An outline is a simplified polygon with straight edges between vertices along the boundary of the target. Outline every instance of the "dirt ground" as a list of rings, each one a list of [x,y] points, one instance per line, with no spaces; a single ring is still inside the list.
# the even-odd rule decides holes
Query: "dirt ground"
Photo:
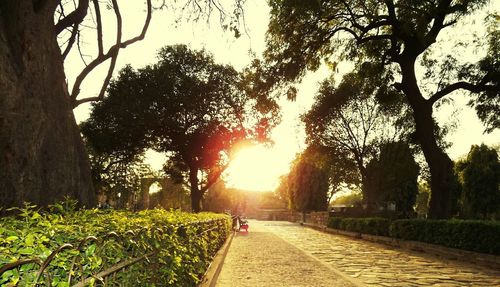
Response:
[[[355,286],[336,272],[287,242],[269,232],[266,226],[258,221],[250,221],[248,234],[244,231],[236,234],[232,242],[217,282],[216,286],[220,287],[237,286],[250,286],[254,287],[263,286],[313,286],[317,287],[328,286]]]

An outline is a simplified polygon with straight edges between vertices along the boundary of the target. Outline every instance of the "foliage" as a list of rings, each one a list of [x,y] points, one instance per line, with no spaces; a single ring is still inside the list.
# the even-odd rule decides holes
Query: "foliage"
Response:
[[[391,223],[391,220],[383,218],[346,218],[330,217],[327,226],[331,228],[354,232],[384,236],[389,236],[389,227]]]
[[[430,190],[430,186],[428,182],[424,181],[425,182],[419,182],[418,187],[418,193],[416,197],[415,205],[414,209],[417,214],[418,218],[426,218],[428,212],[429,206]]]
[[[361,204],[362,200],[363,200],[362,195],[360,192],[352,192],[352,193],[345,195],[340,196],[334,199],[330,204],[333,205],[341,205],[352,206],[357,204]]]
[[[340,229],[340,225],[342,220],[342,218],[338,217],[331,217],[328,219],[327,226],[327,227],[335,229]]]
[[[216,64],[212,56],[204,51],[194,51],[183,45],[163,47],[158,53],[159,63],[137,70],[127,67],[120,71],[118,78],[112,81],[108,90],[108,96],[102,101],[94,104],[90,119],[82,124],[82,131],[97,151],[118,153],[131,157],[141,154],[146,148],[152,148],[160,152],[166,152],[172,162],[166,170],[175,171],[177,175],[184,175],[184,179],[190,183],[194,211],[200,211],[200,202],[202,194],[216,181],[225,168],[231,146],[253,133],[262,133],[262,122],[271,123],[260,117],[258,113],[250,111],[255,101],[243,92],[241,75],[230,66]],[[252,127],[258,130],[253,132]]]
[[[239,203],[243,201],[244,194],[240,191],[236,189],[226,187],[224,181],[221,180],[216,183],[210,187],[204,196],[203,203],[203,209],[207,211],[216,212],[235,211]]]
[[[377,153],[378,146],[386,142],[405,138],[409,135],[413,128],[408,117],[402,117],[401,114],[409,115],[407,105],[401,101],[402,97],[395,89],[387,85],[392,78],[391,74],[386,73],[374,64],[364,63],[357,67],[355,72],[347,73],[343,78],[340,84],[336,87],[332,77],[322,82],[312,108],[302,118],[306,125],[307,140],[314,144],[328,147],[331,164],[332,183],[336,183],[336,188],[346,185],[357,185],[361,184],[363,189],[366,188],[366,165]]]
[[[317,159],[318,154],[314,149],[314,147],[310,147],[296,158],[291,169],[287,179],[287,184],[290,201],[290,207],[295,210],[304,211],[321,211],[327,209],[328,175],[322,167],[321,162]]]
[[[417,241],[440,245],[448,247],[498,255],[500,254],[500,223],[496,221],[462,220],[439,220],[417,219],[403,219],[391,221],[392,220],[381,218],[347,218],[331,217],[328,222],[327,227],[337,229],[367,234],[387,236],[405,240]]]
[[[433,117],[433,109],[454,94],[465,91],[471,94],[471,105],[476,105],[479,117],[487,126],[487,132],[492,131],[498,123],[497,118],[500,96],[498,55],[498,17],[494,16],[494,24],[489,25],[488,37],[469,40],[464,38],[450,39],[440,37],[452,27],[460,29],[465,19],[492,1],[484,0],[446,1],[346,1],[333,0],[325,1],[305,1],[271,0],[271,18],[268,30],[265,59],[269,67],[265,74],[275,85],[263,85],[267,87],[282,87],[303,77],[307,70],[316,70],[323,60],[334,68],[339,61],[350,60],[356,63],[370,62],[381,70],[381,74],[393,75],[385,84],[403,94],[412,111],[415,125],[414,139],[419,142],[430,168],[432,193],[430,208],[430,217],[443,218],[451,215],[450,198],[455,183],[452,162],[439,143],[440,130]],[[469,62],[456,56],[472,47],[472,41],[478,41],[480,47],[486,50],[484,58]],[[416,73],[417,66],[425,71],[421,80]],[[443,50],[444,45],[452,46]]]
[[[167,177],[162,178],[158,177],[154,177],[149,179],[142,179],[143,188],[146,188],[145,192],[149,192],[149,204],[147,208],[158,207],[166,209],[178,209],[182,210],[187,211],[191,210],[191,200],[189,194],[189,189],[181,184],[175,183],[171,178]],[[154,184],[158,189],[158,191],[154,193],[151,193],[151,188]],[[147,184],[152,181],[155,181],[150,185],[148,190],[147,188]],[[142,208],[146,208],[143,204]]]
[[[52,278],[52,286],[69,286],[67,280],[74,259],[83,269],[76,268],[72,274],[74,283],[83,276],[88,277],[126,260],[149,254],[148,259],[131,266],[124,272],[117,273],[115,280],[117,284],[125,284],[137,286],[153,285],[170,286],[194,286],[200,279],[215,253],[224,242],[230,231],[230,217],[208,213],[192,214],[157,209],[138,212],[89,210],[69,211],[61,204],[54,204],[51,213],[38,211],[35,206],[27,205],[19,211],[19,216],[0,218],[0,266],[19,260],[37,258],[43,261],[57,248],[68,242],[77,247],[83,238],[96,235],[97,240],[88,239],[81,247],[66,249],[59,253],[49,265],[47,271]],[[5,286],[9,284],[23,286],[31,285],[39,268],[36,263],[22,265],[0,274],[0,285]],[[38,282],[45,282],[49,279],[45,276]],[[107,235],[111,231],[116,232],[116,236]]]
[[[488,42],[487,46],[488,48],[486,56],[479,61],[478,65],[481,72],[486,74],[490,77],[488,80],[492,81],[496,87],[500,86],[500,31],[499,27],[500,19],[500,14],[490,14],[486,19],[487,33],[486,38]],[[500,127],[500,120],[498,116],[500,112],[500,98],[497,90],[492,89],[480,94],[477,100],[472,99],[469,103],[469,105],[474,107],[480,120],[485,124],[485,132],[490,133]],[[479,78],[481,73],[477,74],[472,74],[471,77]]]
[[[334,69],[341,60],[367,61],[376,64],[383,72],[394,76],[385,85],[390,86],[396,75],[404,73],[396,66],[404,66],[405,62],[423,54],[420,63],[425,71],[425,82],[443,92],[430,92],[429,97],[435,95],[440,98],[458,89],[464,89],[474,93],[485,92],[493,107],[498,93],[498,56],[498,15],[492,14],[486,20],[487,33],[485,39],[460,39],[447,43],[454,46],[445,53],[433,55],[433,49],[442,49],[437,36],[444,31],[459,27],[461,23],[467,21],[467,16],[476,12],[487,5],[491,1],[483,0],[469,0],[456,3],[445,1],[438,1],[434,3],[398,1],[385,2],[375,1],[355,1],[347,2],[334,0],[305,3],[300,1],[272,0],[270,4],[271,8],[271,20],[268,28],[267,47],[265,54],[266,62],[274,64],[269,69],[272,75],[281,75],[281,79],[275,79],[275,85],[294,81],[302,77],[306,70],[316,70],[323,60]],[[486,55],[476,63],[462,64],[452,54],[457,47],[468,47],[473,45],[472,41],[485,41]],[[480,103],[488,100],[481,98],[475,98],[472,103]],[[494,115],[496,107],[485,114]],[[453,85],[453,79],[463,83]],[[433,90],[423,86],[421,91]],[[401,91],[408,97],[407,92],[399,86]],[[469,80],[470,85],[465,85],[465,80]],[[434,59],[440,55],[443,59]],[[439,99],[432,99],[433,103]],[[449,75],[443,76],[447,71]]]
[[[367,167],[367,177],[366,200],[369,205],[378,205],[390,202],[395,203],[397,212],[403,217],[409,217],[412,213],[418,191],[417,179],[419,172],[419,167],[415,161],[412,153],[407,143],[397,142],[388,143],[381,147],[380,156],[372,160]]]
[[[141,154],[131,157],[123,157],[119,154],[102,152],[98,154],[86,140],[87,146],[87,150],[91,166],[92,176],[94,187],[98,196],[98,200],[102,204],[105,200],[114,202],[113,206],[116,208],[133,208],[137,203],[137,197],[140,196],[141,188],[141,184],[140,180],[145,177],[154,177],[155,175],[150,166],[144,163],[144,158]]]
[[[483,144],[481,146],[473,145],[470,150],[465,160],[458,162],[456,168],[460,177],[462,185],[462,206],[463,216],[467,218],[472,218],[485,219],[499,212],[500,208],[500,162],[496,150]]]
[[[397,220],[392,222],[390,229],[390,235],[393,237],[408,240],[418,241],[441,245],[453,248],[463,249],[467,250],[500,255],[500,223],[496,221],[458,220],[435,220],[413,219],[411,220]]]
[[[278,198],[283,202],[284,202],[287,207],[291,207],[291,200],[289,192],[288,181],[288,175],[281,175],[279,179],[279,183],[277,188],[276,188],[275,192]]]
[[[287,200],[283,200],[279,195],[277,192],[270,191],[266,191],[264,192],[260,192],[259,195],[259,202],[258,204],[259,208],[264,209],[281,209],[286,208],[288,204]]]

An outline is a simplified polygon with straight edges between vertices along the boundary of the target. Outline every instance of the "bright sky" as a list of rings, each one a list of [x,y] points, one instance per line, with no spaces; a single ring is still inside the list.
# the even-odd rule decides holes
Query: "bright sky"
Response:
[[[183,24],[175,28],[172,14],[167,11],[155,11],[145,40],[120,51],[115,74],[127,63],[136,68],[155,62],[158,49],[166,45],[182,43],[187,44],[196,49],[204,48],[214,54],[216,61],[233,65],[237,69],[241,69],[250,62],[250,51],[259,56],[264,49],[264,35],[267,28],[269,10],[262,0],[247,0],[245,15],[249,35],[235,39],[230,32],[224,33],[216,20],[208,26],[206,22]],[[279,176],[288,172],[289,163],[304,146],[305,133],[298,116],[311,106],[318,82],[328,75],[327,69],[323,68],[315,73],[307,76],[300,87],[296,102],[281,101],[283,112],[283,122],[273,131],[272,136],[275,145],[269,149],[259,146],[240,151],[225,176],[229,186],[252,190],[273,190],[277,185]],[[454,144],[448,151],[452,159],[467,154],[472,144],[498,144],[500,140],[500,131],[487,135],[482,134],[483,129],[473,110],[460,103],[460,110],[452,117],[458,128],[447,138]],[[125,36],[135,36],[141,28],[145,14],[143,1],[127,1],[127,7],[122,7]],[[104,67],[93,76],[89,77],[82,87],[82,96],[95,96],[102,82]],[[76,75],[83,68],[75,52],[67,61],[66,70],[70,87]],[[148,160],[154,168],[160,169],[165,158],[159,153],[147,152]],[[83,105],[74,110],[77,121],[87,119],[90,105]],[[452,113],[444,110],[436,115],[440,122],[448,122]],[[90,51],[95,51],[92,33],[91,38],[86,39]],[[113,40],[114,35],[112,31],[107,33],[109,41]],[[467,102],[462,97],[458,102]]]

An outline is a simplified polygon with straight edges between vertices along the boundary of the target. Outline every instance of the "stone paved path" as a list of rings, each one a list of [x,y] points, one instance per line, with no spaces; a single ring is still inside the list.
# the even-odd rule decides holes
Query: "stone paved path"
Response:
[[[236,234],[232,242],[216,284],[219,287],[273,287],[278,286],[323,287],[357,286],[334,272],[328,267],[269,231],[262,222],[250,221],[250,228],[248,233],[242,232]]]
[[[440,286],[444,287],[459,286],[500,286],[500,270],[496,270],[479,267],[462,262],[445,260],[428,254],[409,251],[338,235],[328,234],[288,222],[264,221],[250,221],[250,231],[248,235],[239,234],[234,239],[223,267],[218,286],[349,286],[346,280],[341,280],[343,274],[352,284],[360,286]],[[307,280],[289,282],[281,281],[276,277],[286,278],[291,274],[299,274]],[[290,259],[296,260],[300,263],[286,262]],[[291,257],[283,256],[282,252],[289,253]],[[245,283],[245,275],[251,280]],[[267,279],[270,272],[272,275],[269,280]],[[327,280],[335,280],[333,284]]]

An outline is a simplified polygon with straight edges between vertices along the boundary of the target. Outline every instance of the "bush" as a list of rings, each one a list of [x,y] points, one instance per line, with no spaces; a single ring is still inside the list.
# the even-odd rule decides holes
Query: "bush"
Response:
[[[399,220],[393,221],[390,227],[390,236],[401,239],[425,242],[460,249],[500,255],[500,222],[496,221],[457,220],[433,220],[413,219],[411,220]]]
[[[331,217],[328,223],[328,227],[347,231],[356,232],[375,235],[388,236],[389,232],[390,220],[383,218],[341,218]]]
[[[437,220],[415,219],[395,220],[391,222],[389,219],[379,218],[348,218],[330,217],[327,226],[331,228],[360,233],[394,237],[399,239],[423,242],[454,248],[498,255],[500,255],[500,222],[496,221],[462,220]]]
[[[116,273],[112,283],[127,286],[194,286],[198,282],[208,266],[213,256],[222,245],[230,232],[231,222],[228,216],[208,213],[192,214],[180,212],[170,212],[158,209],[138,212],[116,211],[110,210],[104,211],[94,209],[68,212],[55,210],[50,213],[38,212],[34,206],[26,206],[17,217],[0,218],[0,270],[8,264],[30,259],[35,259],[33,263],[23,264],[13,268],[9,268],[0,274],[0,286],[32,286],[41,263],[48,258],[53,251],[67,243],[73,244],[55,256],[38,282],[43,285],[51,286],[70,286],[84,278],[88,278],[113,266],[131,259],[143,257],[148,254],[147,259],[127,267],[126,271]],[[71,267],[74,261],[77,267]],[[70,273],[72,278],[68,284]],[[69,272],[72,268],[75,273]],[[51,277],[50,283],[47,274]]]
[[[340,229],[340,224],[342,220],[342,218],[336,217],[330,217],[328,220],[327,227],[336,229]]]

